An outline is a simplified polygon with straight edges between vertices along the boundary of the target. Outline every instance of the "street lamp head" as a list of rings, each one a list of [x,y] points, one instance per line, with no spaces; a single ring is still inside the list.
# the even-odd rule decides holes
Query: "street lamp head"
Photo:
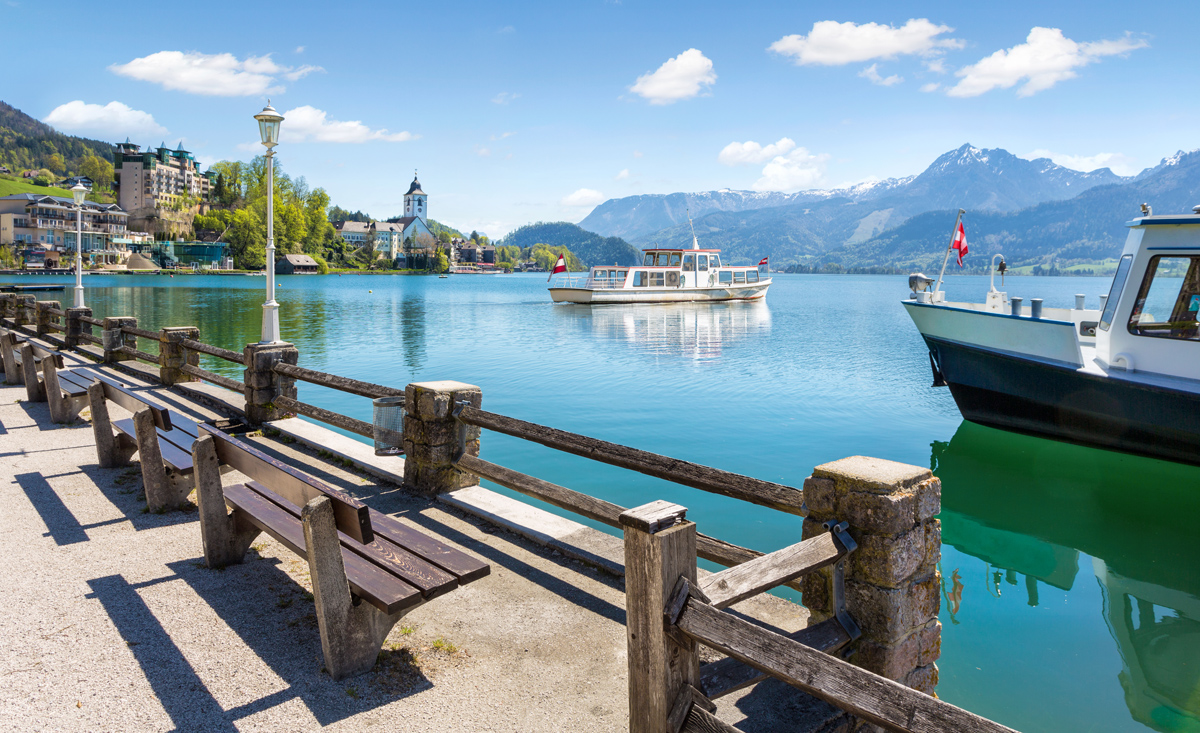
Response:
[[[74,199],[75,205],[82,205],[82,204],[89,189],[80,182],[78,182],[71,189]]]
[[[269,150],[278,144],[280,124],[284,118],[273,108],[268,99],[268,105],[254,118],[259,122],[260,135],[262,143]]]

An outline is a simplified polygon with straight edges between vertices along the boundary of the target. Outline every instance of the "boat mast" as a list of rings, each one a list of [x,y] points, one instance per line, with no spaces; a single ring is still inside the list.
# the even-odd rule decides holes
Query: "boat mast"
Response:
[[[954,239],[957,233],[958,227],[965,210],[960,208],[958,213],[952,234],[945,255],[944,260],[934,292],[934,297],[936,300],[936,294],[940,292],[945,270],[947,266],[950,253],[954,243]],[[944,297],[941,299],[944,301]]]
[[[690,208],[684,207],[687,212],[689,223],[693,237],[693,250],[699,250],[698,241],[695,234],[694,227],[692,220],[690,216]]]

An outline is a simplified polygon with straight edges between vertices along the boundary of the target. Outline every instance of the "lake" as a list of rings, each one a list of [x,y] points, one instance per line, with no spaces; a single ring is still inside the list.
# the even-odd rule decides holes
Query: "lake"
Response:
[[[280,277],[282,337],[298,345],[302,366],[398,387],[412,381],[451,379],[480,385],[487,410],[798,487],[817,464],[860,453],[930,467],[943,480],[943,636],[939,697],[1024,731],[1200,731],[1200,531],[1200,469],[999,431],[963,422],[947,389],[933,389],[926,348],[899,302],[908,292],[901,276],[778,275],[765,302],[706,305],[588,306],[552,305],[538,275],[423,277],[346,275]],[[504,436],[484,434],[484,458],[628,507],[662,498],[685,505],[703,533],[768,552],[799,541],[801,519],[594,463]],[[98,317],[136,315],[142,328],[196,325],[204,342],[236,350],[259,337],[263,278],[235,276],[86,276],[87,300]],[[1109,278],[1008,277],[1009,294],[1069,309],[1080,292],[1094,309]],[[300,399],[370,421],[370,400],[300,383]],[[987,277],[950,277],[947,299],[983,301]],[[204,367],[240,378],[237,366],[204,356]]]

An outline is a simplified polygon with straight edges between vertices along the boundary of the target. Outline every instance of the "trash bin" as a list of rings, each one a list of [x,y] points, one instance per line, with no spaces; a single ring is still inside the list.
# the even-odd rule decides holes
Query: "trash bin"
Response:
[[[375,455],[392,456],[403,454],[403,421],[406,413],[404,407],[405,397],[401,396],[378,398],[373,400],[373,427]]]

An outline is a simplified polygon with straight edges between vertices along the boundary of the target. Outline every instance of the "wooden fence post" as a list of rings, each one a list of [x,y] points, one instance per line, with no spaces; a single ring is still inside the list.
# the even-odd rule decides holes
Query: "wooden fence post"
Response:
[[[298,351],[292,343],[279,342],[266,344],[254,343],[246,345],[243,352],[244,359],[245,411],[247,422],[254,426],[285,417],[290,413],[273,403],[276,396],[281,396],[296,399],[295,379],[278,374],[272,370],[275,363],[282,362],[293,365],[298,363]]]
[[[405,452],[405,484],[421,493],[430,496],[478,484],[478,477],[461,471],[452,463],[460,450],[476,457],[479,453],[480,428],[459,423],[454,416],[454,409],[461,401],[477,408],[481,406],[482,393],[480,387],[454,381],[433,381],[406,385],[403,441]]]
[[[112,363],[129,360],[135,360],[134,356],[118,351],[118,349],[127,346],[136,350],[137,340],[136,335],[124,333],[121,329],[126,326],[131,327],[137,327],[137,319],[132,317],[105,317],[102,336],[104,354],[103,359],[104,363]]]
[[[679,579],[683,576],[694,588],[696,584],[696,525],[685,520],[686,508],[663,501],[656,501],[624,512],[619,517],[624,533],[627,644],[628,650],[629,730],[633,733],[675,733],[667,723],[677,697],[686,685],[699,688],[699,658],[696,642],[681,634],[668,632],[663,612]]]
[[[47,335],[48,334],[53,335],[57,332],[50,327],[58,325],[58,316],[49,312],[50,309],[58,310],[62,308],[59,301],[38,301],[36,304],[36,331],[39,336]]]
[[[820,523],[827,520],[845,520],[859,548],[848,558],[845,573],[845,596],[848,611],[862,629],[861,639],[847,646],[842,655],[853,664],[926,693],[933,694],[939,678],[935,662],[940,655],[941,627],[938,617],[940,606],[940,576],[938,568],[941,547],[940,512],[941,483],[928,469],[880,459],[857,456],[818,466],[803,485],[808,514],[802,529],[805,539],[825,531]],[[835,612],[830,567],[804,577],[803,601],[812,614],[812,623],[827,619]]]
[[[185,364],[199,366],[199,353],[185,349],[180,342],[185,339],[199,340],[199,329],[194,327],[168,327],[160,330],[160,380],[164,386],[168,386],[183,382],[193,381],[193,377],[179,370]]]
[[[81,320],[80,317],[92,317],[93,313],[91,309],[85,307],[77,308],[73,307],[66,309],[66,317],[64,341],[67,348],[76,348],[83,343],[90,343],[79,337],[83,335],[92,336],[92,325]]]

